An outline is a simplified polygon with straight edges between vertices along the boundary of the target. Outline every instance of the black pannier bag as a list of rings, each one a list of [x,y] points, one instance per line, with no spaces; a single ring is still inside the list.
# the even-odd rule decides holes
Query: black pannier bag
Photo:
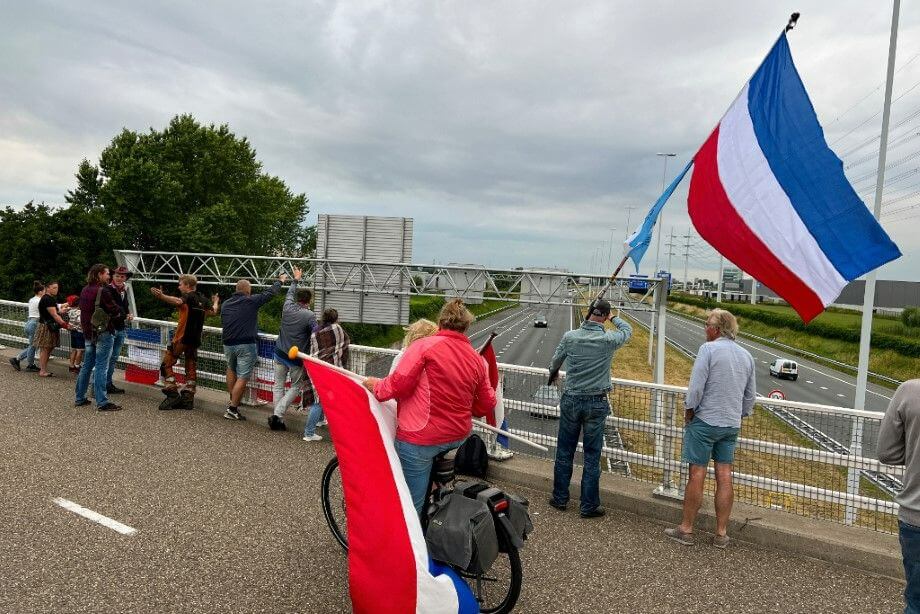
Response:
[[[425,535],[429,553],[432,559],[458,567],[469,573],[480,574],[489,569],[497,557],[499,550],[497,535],[492,515],[485,502],[465,497],[463,493],[455,490],[450,492],[429,507],[428,526]]]
[[[504,517],[500,516],[494,521],[501,521],[503,530],[499,531],[499,552],[507,552],[510,548],[521,549],[527,537],[533,530],[533,525],[529,513],[529,503],[526,499],[512,493],[507,493],[494,486],[480,482],[460,481],[455,484],[455,491],[463,493],[465,497],[478,500],[484,502],[490,510],[503,501],[507,501],[507,507],[504,511]]]
[[[455,461],[455,468],[457,473],[474,477],[485,478],[488,467],[488,457],[486,445],[478,435],[474,433],[469,436],[457,450]]]

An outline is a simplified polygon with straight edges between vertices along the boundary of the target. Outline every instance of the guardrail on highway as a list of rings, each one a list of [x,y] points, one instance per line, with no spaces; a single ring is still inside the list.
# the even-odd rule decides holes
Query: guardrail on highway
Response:
[[[904,468],[882,465],[874,457],[881,414],[839,407],[761,398],[753,416],[743,422],[734,468],[737,500],[814,518],[861,526],[889,533],[897,530],[897,503],[862,476],[862,471],[901,477]],[[610,399],[613,412],[606,423],[620,434],[624,448],[606,446],[601,454],[612,463],[629,464],[629,478],[656,485],[661,494],[679,496],[686,480],[686,466],[680,462],[685,387],[614,379]],[[513,433],[553,446],[558,426],[557,389],[546,386],[547,369],[503,364],[504,396]],[[159,361],[176,323],[137,318],[120,361],[129,380],[151,384],[157,383]],[[225,380],[225,364],[219,329],[206,326],[199,353],[198,386],[221,389]],[[260,361],[251,381],[249,403],[270,403],[273,377],[272,353],[275,335],[260,335]],[[27,304],[0,300],[0,343],[18,348],[26,344],[23,328]],[[350,368],[360,374],[380,376],[386,374],[396,350],[352,346]],[[837,442],[854,442],[846,452],[825,449],[789,425],[770,410],[780,410],[801,419]],[[69,334],[62,332],[62,346],[56,355],[66,355],[69,350]],[[517,453],[530,453],[522,447]]]
[[[815,360],[851,371],[855,373],[858,369],[857,366],[839,361],[799,348],[782,343],[775,340],[762,337],[742,331],[738,331],[740,336],[756,341],[765,345],[782,349],[797,355]],[[887,382],[897,386],[904,382],[894,378],[873,372],[869,371],[868,375],[879,380]],[[667,312],[676,316],[701,323],[705,323],[704,319],[700,318],[669,308]]]

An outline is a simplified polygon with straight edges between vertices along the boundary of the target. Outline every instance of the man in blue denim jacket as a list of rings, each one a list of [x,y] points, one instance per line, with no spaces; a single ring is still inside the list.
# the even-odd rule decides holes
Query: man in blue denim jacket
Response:
[[[569,486],[573,469],[573,460],[580,433],[583,429],[584,467],[581,482],[581,499],[580,512],[582,519],[603,516],[606,510],[600,506],[599,493],[600,457],[603,445],[605,420],[611,411],[607,395],[611,388],[611,363],[614,352],[629,340],[632,334],[632,327],[618,316],[611,319],[617,330],[606,330],[604,324],[611,316],[611,305],[602,299],[595,302],[589,318],[577,329],[565,333],[552,358],[550,372],[556,372],[566,363],[566,377],[560,404],[560,419],[555,461],[553,494],[550,504],[561,511],[566,509],[569,497]]]

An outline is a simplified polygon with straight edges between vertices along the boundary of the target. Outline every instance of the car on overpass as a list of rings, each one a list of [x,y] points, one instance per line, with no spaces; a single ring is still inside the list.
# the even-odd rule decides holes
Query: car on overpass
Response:
[[[769,366],[770,375],[781,379],[786,378],[796,381],[798,376],[797,369],[797,363],[791,359],[781,358],[776,358]]]
[[[547,328],[548,326],[548,321],[545,314],[538,314],[534,320],[534,327],[538,327]]]

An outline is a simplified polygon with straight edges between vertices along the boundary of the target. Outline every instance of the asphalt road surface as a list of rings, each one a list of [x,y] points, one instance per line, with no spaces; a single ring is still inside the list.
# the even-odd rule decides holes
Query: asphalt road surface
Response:
[[[757,369],[757,393],[765,397],[773,390],[781,390],[788,400],[835,406],[853,407],[855,396],[855,377],[816,363],[783,353],[778,350],[755,343],[741,337],[737,341],[753,355]],[[668,312],[666,331],[667,337],[695,354],[706,339],[703,323]],[[801,417],[845,446],[850,446],[852,419],[805,412],[797,412]],[[770,375],[769,366],[777,357],[790,358],[798,363],[798,381],[777,378]],[[884,412],[892,395],[892,390],[870,384],[867,391],[866,410]],[[864,435],[864,454],[874,454],[878,426],[874,423],[867,423]],[[651,315],[647,313],[640,312],[629,314],[647,325]]]
[[[296,432],[270,432],[265,425],[266,413],[247,409],[248,422],[230,422],[211,412],[157,412],[157,399],[130,393],[119,398],[127,410],[108,414],[72,407],[73,379],[56,363],[57,377],[47,380],[0,366],[0,612],[23,614],[54,612],[83,613],[236,613],[349,612],[347,560],[325,526],[319,502],[320,475],[333,450],[328,441],[305,444]],[[792,612],[893,612],[902,607],[900,582],[814,560],[737,542],[723,552],[702,541],[695,548],[683,548],[665,539],[660,523],[613,509],[603,519],[581,520],[573,510],[562,514],[546,505],[547,493],[512,488],[530,499],[535,529],[522,552],[525,581],[517,612]],[[137,530],[133,535],[122,534],[54,504],[56,498],[65,498]]]

